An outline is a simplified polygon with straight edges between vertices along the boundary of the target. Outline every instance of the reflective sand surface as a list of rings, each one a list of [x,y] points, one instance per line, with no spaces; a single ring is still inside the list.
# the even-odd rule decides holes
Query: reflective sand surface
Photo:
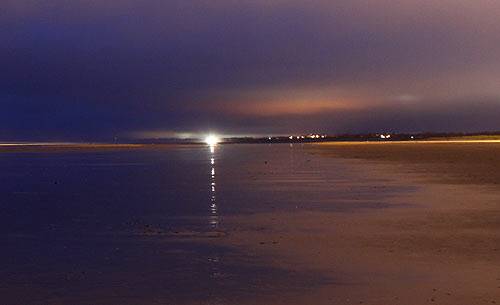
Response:
[[[339,230],[341,219],[396,209],[412,208],[416,202],[410,199],[422,190],[422,186],[387,175],[369,175],[364,167],[342,159],[310,154],[311,150],[287,145],[228,145],[168,148],[132,151],[24,153],[0,154],[2,251],[0,255],[2,304],[260,304],[282,304],[312,296],[326,287],[337,287],[336,296],[341,291],[351,291],[360,281],[344,270],[323,272],[314,266],[300,265],[300,258],[287,255],[291,248],[281,237],[294,230],[309,231]],[[310,221],[326,222],[322,215],[329,215],[332,225],[316,227]],[[289,221],[280,225],[270,224],[277,215],[286,215],[280,219]],[[261,215],[269,216],[270,223],[263,222]]]

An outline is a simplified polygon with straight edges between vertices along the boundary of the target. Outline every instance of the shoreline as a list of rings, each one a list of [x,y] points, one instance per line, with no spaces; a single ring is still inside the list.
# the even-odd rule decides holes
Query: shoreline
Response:
[[[101,151],[131,150],[144,149],[142,150],[163,148],[182,147],[195,147],[208,145],[201,142],[185,143],[124,143],[120,144],[110,143],[46,142],[27,142],[11,143],[5,142],[0,144],[0,153],[8,153],[15,152],[19,153],[28,152],[67,152],[80,151],[84,152]],[[349,147],[362,145],[366,147],[395,146],[408,146],[425,144],[426,145],[463,144],[498,144],[500,147],[500,140],[458,140],[452,139],[448,140],[445,139],[441,140],[398,141],[349,141],[327,142],[301,142],[269,143],[264,142],[260,143],[233,142],[223,143],[217,145],[257,145],[261,144],[270,145],[284,145],[288,144],[313,146],[317,148],[322,147]]]
[[[51,144],[45,143],[19,144],[5,143],[0,145],[0,153],[30,153],[65,152],[102,152],[109,151],[132,150],[147,150],[182,147],[197,147],[201,145],[207,145],[202,143],[197,144],[193,143],[188,144],[186,143],[152,144],[81,144],[55,143]]]
[[[221,241],[227,245],[269,258],[272,264],[287,270],[312,271],[332,279],[333,284],[326,284],[313,291],[309,295],[275,304],[349,304],[421,304],[432,302],[454,305],[500,302],[500,203],[500,192],[493,186],[499,177],[494,173],[476,176],[478,171],[469,166],[469,159],[464,157],[495,153],[499,145],[477,148],[477,144],[467,147],[448,144],[443,158],[432,158],[436,148],[434,144],[416,149],[414,144],[404,148],[391,145],[345,145],[350,149],[343,149],[336,145],[322,147],[310,146],[306,148],[317,158],[340,158],[352,166],[364,168],[367,174],[387,179],[381,184],[416,185],[420,190],[383,199],[394,206],[378,210],[361,210],[357,212],[330,212],[320,211],[286,212],[271,212],[246,216],[234,216],[226,217],[228,237]],[[487,158],[475,160],[495,167],[496,158]],[[459,174],[466,174],[465,179],[458,179]],[[255,227],[261,227],[266,229],[256,232]],[[376,152],[366,147],[377,147]],[[401,202],[411,203],[402,206]]]

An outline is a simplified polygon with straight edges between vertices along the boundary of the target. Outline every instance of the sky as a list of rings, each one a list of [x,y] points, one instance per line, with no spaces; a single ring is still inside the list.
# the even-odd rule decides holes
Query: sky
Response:
[[[341,133],[454,131],[459,132],[500,131],[500,0],[311,0],[307,1],[287,0],[212,0],[208,1],[189,0],[2,0],[0,7],[0,141],[79,141],[176,137],[190,137],[213,133],[224,135],[270,135],[302,133]]]

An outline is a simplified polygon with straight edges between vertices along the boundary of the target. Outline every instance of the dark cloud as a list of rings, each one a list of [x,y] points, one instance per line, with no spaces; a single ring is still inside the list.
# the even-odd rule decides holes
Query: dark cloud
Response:
[[[64,139],[104,139],[116,135],[127,135],[164,130],[168,133],[214,129],[224,133],[243,133],[292,132],[323,129],[327,132],[345,131],[354,132],[384,128],[388,130],[498,129],[489,120],[498,106],[500,67],[496,54],[500,53],[500,27],[497,21],[500,4],[494,1],[476,1],[454,0],[434,1],[384,0],[373,2],[351,0],[325,1],[131,1],[61,1],[6,1],[0,3],[0,59],[1,139],[59,138]],[[401,103],[413,103],[412,113],[407,113]],[[459,120],[467,112],[475,114]]]

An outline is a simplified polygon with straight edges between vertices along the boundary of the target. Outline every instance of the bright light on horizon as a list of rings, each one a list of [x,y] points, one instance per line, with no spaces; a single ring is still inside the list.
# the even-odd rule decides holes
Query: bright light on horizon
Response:
[[[207,144],[212,146],[217,144],[219,141],[218,137],[217,137],[214,135],[210,135],[205,138],[205,141]]]

